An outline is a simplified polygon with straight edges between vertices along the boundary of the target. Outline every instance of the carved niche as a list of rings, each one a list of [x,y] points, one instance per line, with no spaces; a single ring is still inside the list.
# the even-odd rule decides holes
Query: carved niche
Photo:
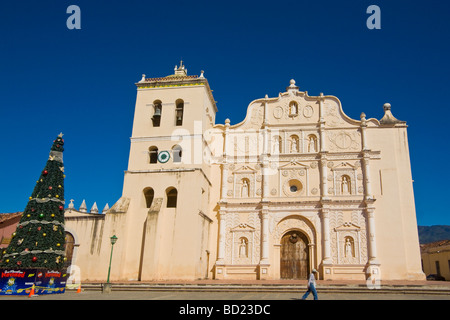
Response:
[[[358,190],[357,185],[357,171],[358,167],[348,162],[342,162],[335,164],[331,161],[328,166],[331,166],[332,174],[333,172],[332,178],[334,181],[334,195],[356,195]]]
[[[233,196],[236,198],[251,198],[257,196],[257,170],[245,165],[240,167],[232,173],[233,181]]]

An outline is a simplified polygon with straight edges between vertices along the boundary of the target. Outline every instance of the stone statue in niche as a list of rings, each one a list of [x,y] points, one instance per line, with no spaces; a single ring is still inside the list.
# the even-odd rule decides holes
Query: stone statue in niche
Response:
[[[281,153],[280,150],[280,139],[279,137],[275,137],[274,139],[273,152],[274,154]]]
[[[293,102],[290,103],[289,114],[292,115],[297,115],[298,113],[298,107],[297,103],[293,101]]]
[[[309,136],[308,147],[308,152],[315,152],[317,151],[316,144],[316,140],[315,136],[311,135]]]
[[[291,138],[291,152],[294,153],[298,152],[299,151],[298,146],[298,137],[294,136],[292,137]]]
[[[350,237],[346,237],[345,240],[344,248],[345,256],[346,258],[350,258],[354,257],[354,248],[353,239]]]
[[[249,197],[249,187],[248,182],[245,178],[242,182],[241,197],[246,198],[244,197]]]
[[[239,257],[242,258],[247,258],[248,256],[248,242],[246,238],[245,237],[241,237],[243,238],[240,238],[239,251]]]
[[[350,179],[347,175],[343,175],[341,179],[341,194],[351,194],[351,183]]]

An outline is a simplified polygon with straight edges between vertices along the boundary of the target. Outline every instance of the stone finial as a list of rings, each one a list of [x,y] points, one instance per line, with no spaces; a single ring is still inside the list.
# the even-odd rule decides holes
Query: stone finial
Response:
[[[74,199],[71,199],[69,205],[68,204],[68,209],[74,209]]]
[[[110,208],[108,202],[103,209],[102,212],[104,215]]]
[[[380,121],[381,124],[386,125],[393,125],[399,123],[404,123],[404,121],[401,121],[395,118],[392,113],[391,110],[391,104],[387,103],[386,102],[383,106],[384,111],[385,113],[383,117]]]
[[[203,80],[204,76],[204,72],[205,71],[201,70],[201,74],[200,74],[199,78],[202,78]]]
[[[78,211],[81,212],[87,213],[85,212],[87,212],[87,208],[85,200],[83,199],[82,203]]]
[[[294,84],[296,83],[294,79],[291,79],[290,81],[290,85],[286,89],[287,92],[291,92],[298,91],[299,87]]]
[[[142,77],[140,81],[138,82],[140,83],[145,82],[146,75],[144,74],[142,74]]]
[[[362,127],[366,127],[367,126],[366,119],[366,115],[363,111],[360,116],[361,121],[361,125]]]
[[[96,202],[94,202],[94,203],[91,209],[90,208],[90,213],[98,213],[98,208]]]

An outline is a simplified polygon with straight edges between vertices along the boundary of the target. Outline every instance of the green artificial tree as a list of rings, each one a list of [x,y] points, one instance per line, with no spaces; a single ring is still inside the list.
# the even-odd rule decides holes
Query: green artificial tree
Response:
[[[64,266],[65,257],[64,256],[65,239],[64,220],[64,180],[63,149],[64,141],[61,133],[53,142],[48,160],[45,167],[42,172],[30,197],[16,230],[13,234],[9,246],[2,253],[2,260],[0,260],[0,268],[6,268],[23,269],[28,268],[47,269],[60,271]]]

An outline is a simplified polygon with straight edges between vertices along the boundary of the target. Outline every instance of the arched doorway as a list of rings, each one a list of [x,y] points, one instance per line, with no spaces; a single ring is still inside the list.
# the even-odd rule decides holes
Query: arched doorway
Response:
[[[295,230],[287,232],[282,238],[281,241],[280,264],[280,275],[281,279],[306,279],[308,275],[309,265],[309,257],[308,238],[300,231]]]

